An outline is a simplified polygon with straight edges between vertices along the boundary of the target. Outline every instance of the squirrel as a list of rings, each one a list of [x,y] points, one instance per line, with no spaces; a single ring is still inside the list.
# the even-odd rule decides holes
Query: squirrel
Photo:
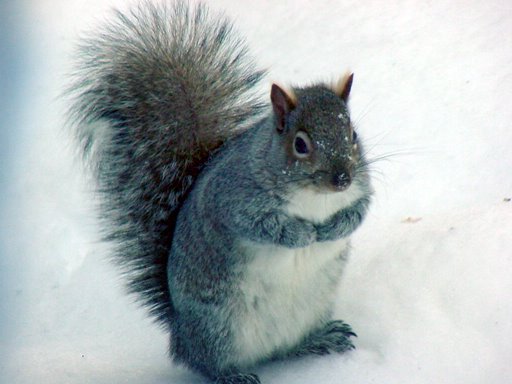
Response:
[[[70,117],[83,154],[97,178],[104,237],[115,245],[114,258],[127,277],[129,290],[137,296],[153,318],[169,332],[171,357],[219,384],[249,384],[261,382],[251,369],[261,362],[293,356],[347,351],[355,348],[350,338],[356,335],[345,321],[331,319],[337,287],[349,253],[350,236],[366,216],[372,193],[363,147],[351,122],[347,106],[354,74],[343,75],[338,83],[285,88],[272,84],[269,103],[260,99],[257,89],[266,72],[256,68],[245,43],[226,16],[211,13],[204,5],[191,6],[182,1],[152,3],[145,1],[125,12],[117,11],[103,27],[81,40],[71,87]]]

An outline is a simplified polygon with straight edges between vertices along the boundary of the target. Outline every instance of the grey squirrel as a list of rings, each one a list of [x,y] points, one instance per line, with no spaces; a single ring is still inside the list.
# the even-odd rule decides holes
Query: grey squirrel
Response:
[[[155,4],[145,1],[127,13],[117,12],[103,28],[82,41],[72,87],[71,115],[84,153],[95,170],[102,199],[100,208],[106,238],[116,244],[115,259],[127,276],[130,291],[136,294],[159,324],[169,331],[172,357],[220,384],[261,382],[250,370],[258,363],[283,357],[346,351],[354,348],[350,338],[355,335],[348,324],[331,318],[336,289],[349,252],[349,237],[366,216],[371,194],[367,162],[346,108],[354,76],[346,75],[334,86],[322,84],[288,90],[272,84],[269,107],[257,97],[257,85],[265,74],[249,59],[246,46],[225,16],[211,15],[203,4],[193,7],[179,1]]]

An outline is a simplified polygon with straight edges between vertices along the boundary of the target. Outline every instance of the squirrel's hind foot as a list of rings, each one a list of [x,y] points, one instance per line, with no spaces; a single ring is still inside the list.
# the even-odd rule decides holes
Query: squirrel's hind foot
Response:
[[[309,354],[313,354],[322,355],[332,353],[332,352],[341,353],[351,350],[355,348],[350,338],[353,337],[357,337],[349,325],[340,320],[334,320],[329,322],[326,326],[308,336],[297,348],[296,350],[292,351],[292,355],[299,356],[303,356]]]
[[[234,374],[226,376],[219,377],[215,380],[215,384],[259,384],[261,383],[257,375],[253,374],[249,374],[237,373],[239,374]]]

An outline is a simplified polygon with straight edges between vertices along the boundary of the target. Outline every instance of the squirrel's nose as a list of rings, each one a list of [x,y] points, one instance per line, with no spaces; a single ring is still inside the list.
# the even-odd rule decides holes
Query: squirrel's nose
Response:
[[[334,174],[332,178],[332,184],[336,190],[341,191],[345,190],[346,189],[350,186],[352,179],[352,178],[349,172],[345,171],[343,172],[339,172]]]

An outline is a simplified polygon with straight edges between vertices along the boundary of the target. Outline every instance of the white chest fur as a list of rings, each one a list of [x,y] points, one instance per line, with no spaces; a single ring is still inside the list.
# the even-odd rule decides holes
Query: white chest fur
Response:
[[[353,204],[356,200],[362,196],[362,192],[356,184],[352,184],[346,191],[334,193],[320,193],[310,188],[298,190],[292,193],[285,211],[290,215],[300,217],[313,222],[318,223],[322,222],[338,211]]]
[[[242,245],[243,251],[249,254],[251,261],[244,271],[243,282],[240,287],[241,296],[240,314],[233,328],[237,350],[236,363],[242,365],[251,364],[262,358],[268,357],[270,353],[296,345],[309,332],[329,318],[337,286],[348,254],[349,242],[347,238],[334,241],[319,242],[303,248],[294,249],[273,245],[263,245],[250,242]],[[316,222],[324,221],[334,213],[356,200],[360,192],[355,190],[349,193],[343,193],[320,195],[310,191],[301,191],[293,195],[287,208],[288,213]]]

